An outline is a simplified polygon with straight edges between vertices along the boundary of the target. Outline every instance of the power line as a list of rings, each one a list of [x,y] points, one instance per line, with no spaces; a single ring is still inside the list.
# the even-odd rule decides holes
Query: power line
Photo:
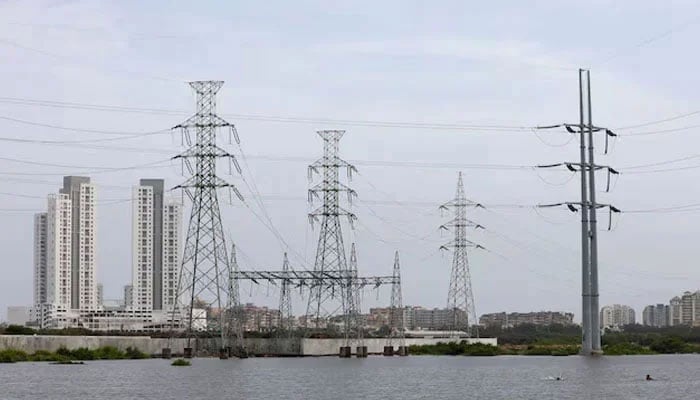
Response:
[[[118,131],[102,130],[68,127],[52,124],[36,122],[5,116],[0,116],[0,119],[4,120],[28,125],[44,127],[53,129],[69,131],[73,132],[90,133],[112,135],[140,136],[164,133],[169,133],[171,130],[162,130],[146,132],[136,132]]]
[[[385,128],[405,128],[439,130],[472,131],[480,131],[492,133],[515,133],[530,132],[534,127],[518,125],[449,123],[429,122],[416,122],[373,120],[349,119],[335,119],[310,117],[285,116],[261,114],[230,113],[222,115],[236,119],[269,122],[280,122],[310,124],[330,124]],[[69,102],[8,97],[0,97],[0,103],[30,106],[68,108],[96,111],[103,111],[170,115],[177,115],[188,114],[182,110],[104,105],[85,103]]]

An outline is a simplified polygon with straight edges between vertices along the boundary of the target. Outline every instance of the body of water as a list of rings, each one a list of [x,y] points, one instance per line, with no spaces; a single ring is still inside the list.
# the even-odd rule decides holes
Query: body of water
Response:
[[[47,363],[0,364],[0,399],[138,399],[161,400],[186,399],[320,399],[572,399],[688,399],[700,397],[700,355],[670,355],[666,356],[628,356],[591,358],[577,357],[542,357],[520,356],[479,357],[447,356],[372,357],[365,359],[313,358],[254,358],[242,360],[194,359],[191,367],[173,367],[168,360],[87,361],[85,365],[51,365]],[[560,375],[564,378],[560,382],[549,378]],[[650,374],[656,380],[645,381],[646,374]]]

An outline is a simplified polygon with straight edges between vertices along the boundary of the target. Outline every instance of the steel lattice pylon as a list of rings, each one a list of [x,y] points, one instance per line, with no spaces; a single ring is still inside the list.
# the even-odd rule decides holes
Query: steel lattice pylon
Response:
[[[466,232],[467,227],[482,228],[482,226],[471,221],[466,218],[466,207],[479,205],[466,199],[461,171],[458,176],[456,195],[454,199],[442,205],[441,210],[454,210],[454,218],[439,228],[454,231],[454,239],[440,248],[445,250],[452,249],[453,253],[453,259],[447,303],[447,309],[452,311],[447,328],[454,331],[464,331],[471,334],[470,327],[476,324],[477,318],[476,314],[467,252],[467,248],[481,248],[483,247],[467,239]]]
[[[345,319],[346,345],[349,345],[351,334],[357,341],[357,346],[364,346],[364,320],[361,313],[361,298],[362,288],[358,276],[357,256],[355,243],[351,243],[350,259],[348,269],[348,274],[350,278],[346,280],[345,284],[346,296],[346,307]]]
[[[216,94],[223,85],[223,81],[196,81],[189,83],[196,93],[197,110],[195,115],[173,128],[182,130],[187,142],[191,143],[189,129],[195,129],[196,139],[185,152],[173,158],[181,159],[192,176],[182,184],[175,187],[185,190],[192,202],[192,207],[179,277],[176,298],[177,307],[182,309],[188,348],[192,349],[190,340],[200,332],[206,332],[207,336],[215,335],[220,337],[219,349],[225,349],[231,345],[230,336],[234,329],[233,318],[238,305],[237,284],[232,278],[231,264],[227,254],[217,193],[219,188],[226,188],[234,192],[241,198],[240,194],[235,187],[216,175],[217,159],[225,158],[237,165],[233,156],[216,144],[217,128],[227,127],[234,132],[234,126],[216,115]]]
[[[280,317],[279,334],[291,338],[293,331],[293,320],[291,298],[292,281],[283,278],[280,288],[280,296],[279,307]],[[282,272],[288,273],[290,269],[287,253],[284,253]]]
[[[393,271],[393,276],[395,280],[392,284],[391,303],[389,317],[389,335],[387,339],[387,346],[393,346],[394,340],[398,341],[400,348],[405,346],[405,328],[404,311],[402,301],[401,283],[400,276],[399,252],[396,250],[395,255]]]
[[[319,220],[321,225],[315,262],[313,271],[334,273],[341,277],[345,277],[349,279],[341,279],[340,288],[333,285],[329,287],[320,283],[311,287],[306,316],[306,326],[309,327],[309,318],[313,327],[318,329],[324,321],[338,310],[342,311],[344,318],[344,332],[346,343],[350,340],[352,323],[348,322],[348,316],[359,314],[354,305],[353,297],[347,294],[352,291],[353,286],[347,263],[343,240],[340,219],[341,215],[347,217],[351,224],[356,217],[353,213],[342,208],[339,204],[339,194],[343,192],[347,193],[348,201],[351,202],[356,192],[339,181],[339,168],[346,168],[349,180],[355,167],[338,157],[339,141],[345,132],[341,130],[323,130],[317,132],[324,142],[324,152],[323,157],[309,166],[309,180],[317,173],[322,177],[322,181],[309,189],[309,201],[322,198],[323,204],[309,215],[311,224]],[[339,299],[340,307],[336,306]]]

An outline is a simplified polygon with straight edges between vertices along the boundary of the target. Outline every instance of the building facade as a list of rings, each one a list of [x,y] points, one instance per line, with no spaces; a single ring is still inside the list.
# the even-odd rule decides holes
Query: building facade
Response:
[[[544,326],[551,325],[569,325],[573,324],[573,320],[574,314],[569,312],[547,311],[538,311],[540,312],[516,313],[518,312],[508,313],[504,312],[498,313],[482,314],[479,320],[480,325],[488,327],[499,327],[503,329],[511,328],[520,325],[528,324]]]
[[[33,242],[34,252],[33,256],[34,260],[34,285],[33,302],[34,308],[48,301],[48,282],[47,259],[48,244],[47,241],[47,212],[35,214],[34,219],[34,238]]]
[[[97,268],[96,251],[97,247],[96,234],[97,225],[96,220],[96,188],[90,181],[90,177],[66,176],[63,180],[63,187],[60,191],[61,195],[67,196],[71,204],[71,248],[70,252],[71,262],[71,297],[70,308],[74,310],[91,311],[98,309],[97,294]]]
[[[626,305],[615,304],[602,307],[600,313],[600,323],[601,329],[619,329],[627,325],[634,324],[636,321],[634,309]]]
[[[160,179],[142,179],[139,186],[133,187],[132,198],[132,277],[131,308],[136,311],[146,312],[172,309],[176,297],[180,259],[182,207],[178,204],[164,199],[164,181]]]
[[[669,305],[659,304],[654,305],[649,305],[644,308],[643,312],[642,321],[643,325],[647,326],[656,327],[664,327],[669,326],[669,322],[671,319],[671,313]]]

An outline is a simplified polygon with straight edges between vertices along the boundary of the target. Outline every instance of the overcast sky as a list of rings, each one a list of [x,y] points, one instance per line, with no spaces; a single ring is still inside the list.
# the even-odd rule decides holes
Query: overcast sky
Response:
[[[182,150],[179,135],[163,134],[70,146],[13,142],[6,138],[74,141],[117,138],[121,135],[56,129],[38,124],[102,131],[151,132],[173,127],[194,111],[194,97],[186,80],[224,80],[217,111],[238,127],[247,163],[240,157],[245,176],[225,177],[236,183],[254,211],[235,203],[223,202],[224,223],[240,249],[239,263],[246,269],[279,269],[285,247],[256,216],[263,214],[247,184],[257,184],[266,211],[288,245],[293,268],[312,267],[318,230],[309,228],[306,165],[320,156],[322,147],[316,129],[346,129],[340,145],[342,158],[355,161],[360,172],[351,183],[360,198],[352,207],[360,219],[354,233],[346,229],[346,242],[356,241],[361,275],[390,274],[395,250],[400,250],[404,304],[445,307],[452,258],[437,247],[451,238],[436,229],[450,217],[440,215],[436,206],[454,197],[457,172],[462,170],[468,197],[487,206],[487,210],[469,210],[469,217],[487,227],[486,231],[470,232],[470,238],[491,250],[469,254],[477,314],[501,311],[564,310],[580,315],[580,217],[563,209],[534,210],[530,205],[578,200],[578,175],[522,169],[474,168],[477,164],[526,166],[578,160],[577,142],[563,132],[539,133],[511,128],[578,120],[577,67],[591,67],[594,123],[618,129],[698,111],[697,72],[700,62],[695,50],[700,29],[700,8],[695,1],[551,1],[433,2],[393,1],[314,2],[0,1],[0,227],[0,319],[8,306],[32,304],[32,214],[46,207],[46,196],[61,187],[61,174],[86,174],[98,185],[98,275],[108,299],[118,299],[131,277],[130,203],[130,188],[141,178],[166,178],[169,188],[183,180],[178,163],[166,163],[130,170],[107,170],[164,161]],[[700,287],[700,270],[697,266],[699,209],[686,212],[629,213],[614,217],[615,230],[607,233],[607,214],[600,213],[600,305],[620,303],[640,308]],[[644,210],[698,203],[698,159],[643,168],[626,168],[697,155],[699,117],[695,114],[663,123],[616,131],[622,135],[606,157],[599,150],[597,162],[623,171],[611,193],[604,193],[604,174],[598,176],[599,201],[627,210]],[[278,301],[275,288],[241,286],[242,301],[275,306]],[[49,106],[45,101],[129,107],[132,112]],[[364,306],[388,304],[388,289],[366,292]],[[437,124],[507,126],[509,130],[435,129]],[[385,122],[425,123],[428,127],[388,126]],[[300,299],[295,301],[295,314],[303,312]],[[356,121],[351,123],[325,122],[321,119]],[[31,105],[16,99],[42,100]],[[237,146],[227,147],[240,156]],[[648,135],[633,134],[672,130]]]

